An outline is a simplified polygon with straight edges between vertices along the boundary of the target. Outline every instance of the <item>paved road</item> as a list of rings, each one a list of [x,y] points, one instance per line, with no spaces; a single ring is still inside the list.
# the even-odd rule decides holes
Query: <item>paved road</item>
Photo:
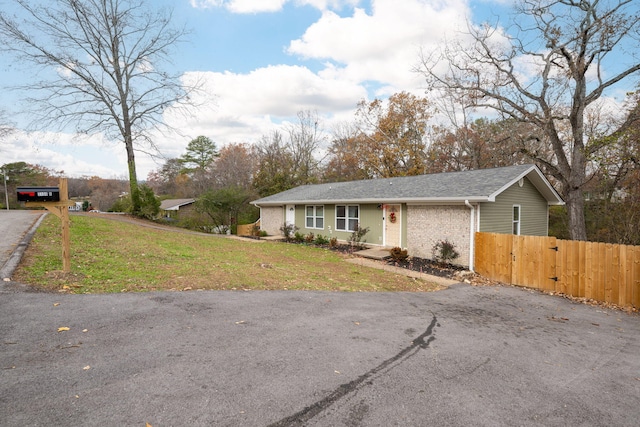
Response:
[[[0,280],[10,276],[18,261],[21,251],[25,249],[25,238],[28,232],[36,222],[42,215],[43,211],[11,210],[0,210]]]
[[[11,426],[185,426],[423,426],[438,425],[537,426],[596,425],[637,426],[640,391],[640,316],[573,303],[567,300],[511,287],[476,287],[460,284],[436,293],[227,292],[220,291],[102,295],[78,295],[26,292],[29,288],[13,282],[0,282],[0,426]],[[20,216],[20,224],[0,232],[21,237],[34,217]]]

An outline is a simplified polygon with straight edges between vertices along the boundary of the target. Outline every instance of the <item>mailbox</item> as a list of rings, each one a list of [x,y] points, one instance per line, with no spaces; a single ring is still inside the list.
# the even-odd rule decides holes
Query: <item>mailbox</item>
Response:
[[[27,202],[39,202],[60,201],[60,192],[59,187],[17,187],[17,200]]]

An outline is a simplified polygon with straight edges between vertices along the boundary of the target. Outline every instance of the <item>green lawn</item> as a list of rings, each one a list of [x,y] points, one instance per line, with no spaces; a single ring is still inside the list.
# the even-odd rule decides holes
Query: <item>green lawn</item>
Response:
[[[430,291],[440,288],[435,284],[345,262],[345,256],[327,249],[275,242],[246,241],[211,235],[202,235],[149,228],[130,223],[88,216],[71,216],[71,274],[62,274],[62,268],[59,219],[49,214],[39,228],[14,276],[14,280],[48,290],[58,290],[76,293],[100,293],[160,290],[240,289],[358,291]]]

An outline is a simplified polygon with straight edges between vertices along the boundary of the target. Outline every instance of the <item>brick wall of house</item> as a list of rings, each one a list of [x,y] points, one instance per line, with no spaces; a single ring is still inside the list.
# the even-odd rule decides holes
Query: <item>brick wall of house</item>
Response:
[[[260,223],[260,228],[268,233],[268,235],[277,236],[283,234],[280,230],[284,223],[283,208],[284,207],[278,206],[274,207],[260,207],[261,214]]]
[[[470,209],[465,206],[431,206],[423,205],[415,206],[409,205],[407,212],[407,248],[409,255],[429,259],[433,258],[432,249],[436,242],[446,240],[453,243],[460,256],[452,262],[459,265],[469,266],[470,226]]]

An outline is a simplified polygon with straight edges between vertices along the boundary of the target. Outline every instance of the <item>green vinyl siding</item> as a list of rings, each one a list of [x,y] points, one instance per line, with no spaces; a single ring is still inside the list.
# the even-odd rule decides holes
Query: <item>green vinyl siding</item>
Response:
[[[363,241],[370,244],[381,245],[383,242],[383,212],[382,208],[378,208],[378,205],[369,204],[360,205],[360,227],[369,227],[369,232],[364,236]]]
[[[295,210],[295,224],[299,228],[298,232],[305,235],[310,233],[319,234],[329,238],[336,237],[340,240],[348,241],[353,232],[347,231],[336,230],[336,204],[319,205],[324,207],[324,226],[322,229],[306,227],[306,206],[319,206],[315,205],[296,205]],[[359,218],[361,227],[369,227],[369,231],[364,237],[365,243],[376,244],[382,244],[383,234],[382,211],[376,204],[360,204],[350,203],[349,206],[359,205]]]
[[[520,235],[529,235],[546,236],[548,232],[548,203],[526,177],[521,188],[517,182],[496,197],[496,202],[482,203],[480,209],[480,232],[486,232],[512,234],[513,230],[513,205],[520,205]]]

